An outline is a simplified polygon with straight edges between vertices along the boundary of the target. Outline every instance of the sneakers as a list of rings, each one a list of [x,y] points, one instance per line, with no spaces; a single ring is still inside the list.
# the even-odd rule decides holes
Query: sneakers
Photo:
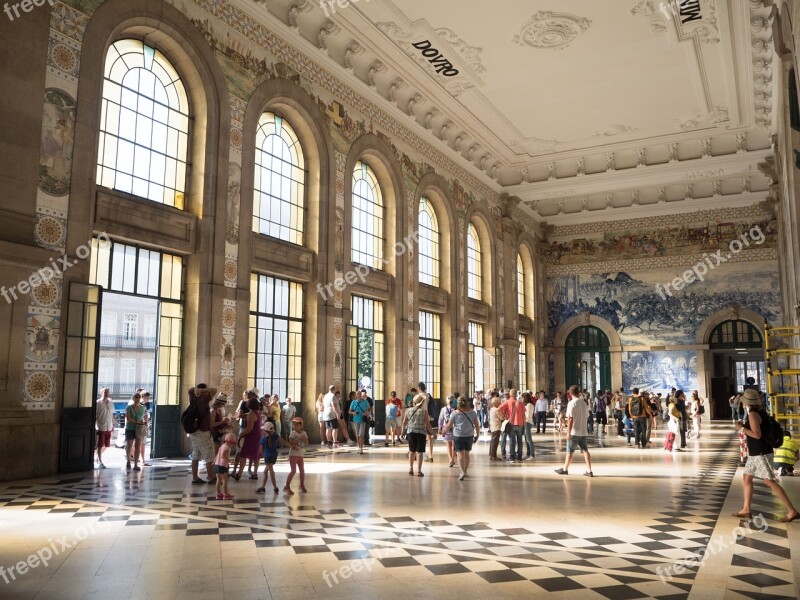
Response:
[[[560,475],[568,475],[568,471],[562,468],[560,468],[554,471]]]
[[[226,500],[233,499],[234,497],[234,495],[227,493],[226,493],[222,495],[222,498]]]
[[[278,494],[280,490],[279,489],[278,487],[274,487],[273,489],[275,494]]]
[[[465,478],[466,476],[463,472],[459,475],[458,479],[459,481],[463,481]]]
[[[101,469],[105,469],[107,468],[105,464],[103,463],[99,463],[98,468]]]
[[[585,471],[583,475],[591,478],[592,476],[593,478],[593,472],[589,471],[586,472]]]
[[[299,490],[302,493],[307,493],[307,490],[304,485],[300,485]]]
[[[264,487],[260,487],[256,489],[256,493],[265,493],[265,489]]]
[[[217,493],[216,495],[216,499],[218,500],[222,500],[224,499],[224,495],[221,493]]]
[[[340,448],[340,444],[336,443],[334,443],[332,447],[333,449],[337,449]]]
[[[287,486],[286,485],[283,489],[283,491],[286,495],[290,495],[288,496],[294,495],[293,491]]]

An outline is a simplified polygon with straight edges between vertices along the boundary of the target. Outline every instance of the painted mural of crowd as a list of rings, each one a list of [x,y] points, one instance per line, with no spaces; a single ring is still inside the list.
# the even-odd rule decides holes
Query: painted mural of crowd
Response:
[[[729,241],[745,233],[754,227],[759,227],[765,236],[767,246],[774,246],[777,229],[777,221],[764,219],[753,223],[740,223],[724,222],[694,227],[682,226],[644,232],[604,232],[602,239],[581,238],[562,242],[555,241],[541,246],[541,251],[550,264],[575,264],[598,261],[660,256],[668,254],[688,254],[726,248]]]
[[[662,299],[653,287],[632,279],[626,273],[619,273],[610,278],[607,274],[600,275],[606,280],[602,292],[593,296],[583,293],[586,286],[581,282],[578,286],[578,299],[564,300],[570,297],[563,286],[556,286],[548,302],[548,320],[552,332],[569,319],[588,312],[606,320],[626,339],[645,333],[653,340],[662,340],[677,343],[693,343],[697,326],[711,314],[730,304],[737,304],[754,310],[770,321],[774,321],[778,315],[772,308],[778,305],[777,288],[763,288],[715,290],[712,294],[701,287]],[[620,287],[619,279],[630,280],[624,287]],[[591,283],[592,292],[596,292],[599,286]]]
[[[667,391],[673,388],[684,389],[690,389],[697,386],[697,360],[694,352],[631,352],[623,365],[623,388],[630,389],[635,387],[655,391]]]

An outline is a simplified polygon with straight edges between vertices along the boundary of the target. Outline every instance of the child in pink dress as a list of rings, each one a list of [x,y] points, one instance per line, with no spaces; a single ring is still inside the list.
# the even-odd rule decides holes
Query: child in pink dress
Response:
[[[299,471],[300,487],[300,491],[304,493],[307,491],[304,485],[304,453],[308,443],[308,438],[307,434],[303,429],[303,420],[300,416],[292,419],[293,430],[289,436],[289,445],[290,449],[289,454],[290,472],[288,476],[286,484],[283,489],[284,493],[288,495],[293,495],[290,485],[296,471]]]
[[[228,471],[230,460],[230,454],[231,450],[237,443],[237,437],[232,433],[227,433],[224,438],[224,442],[221,446],[215,458],[215,464],[214,468],[216,475],[216,499],[218,500],[235,498],[228,491]]]

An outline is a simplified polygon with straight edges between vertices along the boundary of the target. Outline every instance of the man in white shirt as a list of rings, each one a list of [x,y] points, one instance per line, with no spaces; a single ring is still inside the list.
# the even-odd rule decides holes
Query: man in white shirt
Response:
[[[536,434],[540,433],[540,425],[542,429],[542,433],[546,433],[548,402],[544,391],[540,390],[537,394],[537,398],[535,404],[535,414]]]
[[[567,406],[567,434],[566,457],[564,467],[556,470],[559,475],[567,475],[574,451],[579,447],[584,457],[588,470],[583,475],[593,477],[590,454],[587,447],[589,407],[579,390],[578,386],[573,385],[568,389],[572,398]]]
[[[331,385],[327,394],[323,397],[322,406],[322,419],[326,426],[326,433],[327,443],[329,447],[338,448],[338,415],[336,410],[335,393],[335,386]]]
[[[112,435],[114,427],[114,406],[113,401],[110,396],[110,391],[108,387],[101,389],[101,394],[96,403],[97,452],[99,468],[105,469],[106,467],[102,460],[102,456],[105,448],[110,447]]]

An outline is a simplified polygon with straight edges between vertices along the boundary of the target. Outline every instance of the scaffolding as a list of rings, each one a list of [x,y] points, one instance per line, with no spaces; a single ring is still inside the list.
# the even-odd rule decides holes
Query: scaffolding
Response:
[[[785,326],[781,327],[774,327],[765,322],[764,331],[764,342],[765,356],[767,363],[767,395],[770,413],[776,420],[781,421],[784,429],[796,433],[800,431],[800,368],[795,368],[800,366],[800,327]],[[779,365],[773,365],[773,358],[775,363],[784,363]]]

